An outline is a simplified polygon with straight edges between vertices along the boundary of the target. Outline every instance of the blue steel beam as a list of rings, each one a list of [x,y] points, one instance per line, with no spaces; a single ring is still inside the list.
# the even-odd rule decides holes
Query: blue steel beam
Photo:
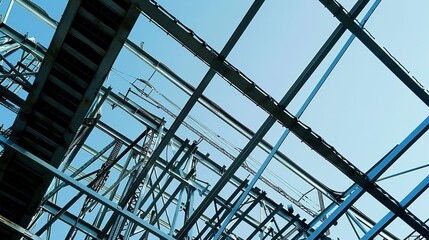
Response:
[[[58,169],[47,163],[38,157],[27,151],[15,143],[7,139],[0,135],[0,142],[6,147],[13,150],[15,153],[19,154],[24,157],[34,165],[44,169],[49,172],[56,177],[65,182],[70,186],[76,189],[82,193],[93,199],[106,206],[110,209],[115,213],[122,216],[140,226],[148,230],[155,235],[163,239],[167,239],[174,240],[171,236],[169,236],[164,232],[145,221],[144,221],[135,215],[124,209],[123,209],[116,204],[102,196],[98,193],[62,172]]]
[[[345,200],[311,235],[308,239],[312,240],[320,238],[329,228],[333,224],[363,195],[366,191],[372,195],[385,206],[396,214],[414,229],[424,236],[429,237],[429,231],[424,223],[414,217],[411,213],[407,212],[393,199],[379,187],[374,183],[398,158],[422,136],[429,128],[429,117],[428,117],[414,130],[381,161],[374,166],[366,175],[357,178],[352,176],[357,174],[354,172],[350,172],[350,178],[356,182],[350,189],[353,191]]]
[[[335,1],[331,0],[320,0],[321,3],[345,26],[375,55],[379,60],[409,88],[416,96],[428,106],[429,106],[429,95],[427,91],[421,86],[421,84],[414,80],[407,72],[394,58],[375,42],[373,38],[360,27],[358,23],[356,23],[354,18],[348,14],[344,8]]]
[[[412,204],[422,193],[424,193],[429,186],[429,175],[415,187],[400,203],[400,206],[405,209],[406,208]],[[372,239],[378,234],[398,216],[393,212],[391,211],[386,215],[369,231],[360,239],[363,240],[367,240]]]

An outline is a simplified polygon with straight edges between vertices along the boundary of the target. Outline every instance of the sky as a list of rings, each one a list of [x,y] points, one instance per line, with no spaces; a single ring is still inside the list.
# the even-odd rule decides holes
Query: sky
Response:
[[[405,138],[427,115],[427,107],[360,42],[356,39],[347,51],[301,119],[356,166],[365,172],[394,146]],[[337,19],[317,0],[266,1],[232,51],[227,60],[278,101],[282,98],[338,24]],[[426,66],[429,57],[428,2],[421,0],[405,1],[382,1],[365,26],[379,45],[384,47],[424,86],[429,86],[429,73]],[[219,53],[253,1],[190,1],[162,1],[161,5],[215,49]],[[128,39],[138,44],[143,43],[144,50],[166,65],[193,86],[197,86],[209,68],[186,49],[144,17],[140,16]],[[150,79],[150,82],[161,95],[154,92],[150,94],[177,115],[189,97],[165,78],[123,48],[104,86],[112,86],[115,92],[125,93],[136,78]],[[254,131],[259,128],[268,115],[216,74],[204,94],[234,117]],[[315,177],[336,191],[345,191],[353,182],[291,134],[282,146],[281,151]],[[309,206],[317,207],[317,193],[307,184],[280,163],[272,161],[264,175],[299,199],[308,190]],[[43,46],[48,46],[54,30],[42,22],[15,3],[6,24],[31,37],[34,36]],[[213,139],[226,148],[225,139],[236,148],[243,148],[248,140],[198,104],[189,115],[214,132]],[[382,177],[426,164],[429,137],[425,135],[394,164]],[[378,183],[399,201],[427,175],[427,168],[380,182]],[[351,33],[346,32],[287,109],[295,114]],[[124,125],[125,115],[118,110],[103,106],[103,119],[133,140],[144,128],[128,117]],[[388,210],[366,193],[355,205],[364,213],[376,220],[384,216]],[[34,1],[49,13],[52,18],[59,20],[66,3],[62,1]],[[355,236],[344,216],[338,225],[331,230],[331,238],[349,239]],[[426,192],[409,208],[423,221],[429,216],[425,206],[429,196]],[[165,117],[167,128],[174,122],[172,118],[144,100],[134,96],[134,100],[160,117]],[[401,237],[408,235],[411,230],[400,220],[395,220],[387,229]],[[232,162],[203,141],[199,151],[208,152],[222,164],[228,165]],[[285,129],[277,122],[264,139],[274,145]],[[249,160],[256,168],[268,154],[256,148]],[[91,140],[92,147],[100,149],[111,139],[101,137],[102,133],[95,133]],[[198,137],[182,126],[176,135],[198,141]],[[267,190],[274,199],[287,205],[287,201],[269,190],[264,184],[258,182],[257,186]],[[0,12],[4,19],[9,1],[1,1]],[[356,1],[338,1],[349,11]],[[357,19],[361,19],[374,1],[370,2]],[[236,174],[245,178],[248,173],[240,169]],[[214,181],[218,176],[210,176],[208,180],[201,174],[201,179]],[[12,120],[4,118],[10,125]],[[204,127],[197,126],[202,132]]]

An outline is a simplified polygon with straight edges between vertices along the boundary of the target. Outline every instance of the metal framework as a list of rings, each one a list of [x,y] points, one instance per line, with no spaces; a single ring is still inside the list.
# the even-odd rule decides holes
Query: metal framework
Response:
[[[48,3],[26,0],[0,1],[0,11],[5,11],[0,27],[0,122],[0,239],[297,239],[429,239],[428,212],[412,204],[423,200],[429,184],[429,175],[412,179],[412,187],[402,188],[399,195],[381,181],[413,173],[428,166],[405,165],[410,169],[392,175],[390,170],[418,144],[425,144],[425,134],[429,127],[429,116],[425,115],[408,135],[404,135],[379,159],[349,159],[308,125],[301,118],[331,74],[354,42],[358,42],[390,72],[400,80],[425,107],[429,107],[429,93],[392,54],[379,44],[365,27],[381,4],[381,0],[358,0],[348,9],[335,0],[320,0],[320,11],[334,15],[336,27],[296,78],[279,101],[257,84],[271,79],[252,79],[229,61],[236,47],[268,3],[263,0],[256,0],[248,5],[222,49],[218,51],[172,13],[176,9],[170,9],[152,0],[112,0],[58,1],[64,9],[52,7]],[[168,58],[180,62],[181,54],[188,54],[202,70],[202,78],[193,85],[189,74],[180,74],[159,59],[162,54],[138,43],[132,31],[137,31],[143,21],[144,31],[143,40],[153,38],[167,48],[173,46]],[[210,93],[210,83],[224,81],[235,89],[231,101],[239,100],[263,117],[260,126],[250,126],[235,112],[217,102]],[[304,161],[321,161],[331,168],[325,174],[348,184],[344,190],[318,176]],[[52,38],[44,31],[27,34],[15,20],[20,13],[53,32]],[[294,154],[290,157],[289,146],[312,154]],[[377,213],[370,211],[369,205],[379,205]],[[297,102],[301,102],[296,113],[291,113]],[[148,74],[138,75],[141,68]],[[38,38],[49,38],[40,43]]]

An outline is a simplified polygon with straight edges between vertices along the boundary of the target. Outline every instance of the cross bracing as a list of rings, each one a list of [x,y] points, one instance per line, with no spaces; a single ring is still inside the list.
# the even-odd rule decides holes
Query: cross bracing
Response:
[[[274,76],[284,82],[278,89],[270,87],[280,83],[271,75],[279,69],[268,68],[274,59],[257,56],[257,51],[282,51],[280,45],[270,46],[261,42],[249,52],[240,51],[244,42],[267,30],[256,27],[267,18],[266,12],[288,12],[286,8],[275,9],[276,2],[255,1],[243,4],[216,3],[225,15],[215,15],[219,22],[229,21],[222,31],[216,32],[216,24],[202,30],[197,19],[192,20],[190,12],[209,14],[203,6],[182,10],[172,3],[149,1],[113,1],[106,0],[58,2],[55,8],[46,3],[17,0],[1,2],[5,21],[0,25],[2,70],[1,102],[2,106],[0,192],[2,199],[0,233],[7,239],[91,239],[347,239],[420,239],[428,237],[427,214],[421,207],[428,184],[426,175],[419,170],[427,167],[423,159],[428,125],[427,114],[428,93],[420,81],[408,69],[367,30],[379,23],[367,27],[381,10],[386,3],[379,1],[284,3],[301,14],[290,18],[305,16],[314,26],[302,22],[283,19],[285,25],[308,26],[297,31],[298,47],[309,48],[305,36],[309,30],[317,31],[316,25],[330,29],[316,40],[305,62],[298,56],[284,56],[304,62],[292,68],[294,62],[284,65],[297,73],[294,77]],[[358,107],[349,113],[340,104],[328,132],[320,122],[325,116],[310,115],[317,105],[328,116],[332,109],[320,95],[324,93],[325,85],[342,77],[338,72],[348,62],[363,62],[377,60],[376,71],[390,74],[380,96],[387,98],[389,92],[397,97],[386,100],[392,103],[399,99],[409,103],[404,110],[411,115],[390,130],[399,133],[383,139],[380,134],[387,124],[377,125],[363,144],[354,140],[360,136],[358,131],[338,141],[345,124],[351,133],[358,128],[362,133],[379,119],[393,114],[380,108],[366,123]],[[14,21],[21,12],[45,28],[51,29],[52,37],[44,31],[27,30]],[[380,99],[370,99],[370,92],[360,94],[358,103],[377,105]],[[372,69],[349,67],[356,76]],[[259,60],[260,67],[248,68],[249,59]],[[331,99],[345,90],[330,88]],[[370,81],[381,81],[380,76],[372,74]],[[289,30],[273,28],[271,33],[284,32]],[[351,121],[346,114],[363,119]],[[373,82],[367,89],[380,89]],[[366,56],[356,53],[356,45]],[[212,31],[219,40],[213,42]]]

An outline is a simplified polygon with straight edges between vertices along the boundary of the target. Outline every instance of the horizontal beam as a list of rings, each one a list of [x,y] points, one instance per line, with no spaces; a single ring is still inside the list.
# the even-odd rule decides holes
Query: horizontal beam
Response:
[[[3,226],[11,230],[16,233],[22,237],[23,237],[26,239],[38,240],[42,240],[41,238],[15,223],[6,218],[1,215],[0,216],[0,226]]]
[[[417,126],[401,143],[396,146],[381,160],[371,168],[365,176],[367,183],[366,185],[361,185],[356,183],[348,190],[353,191],[325,221],[316,230],[309,239],[317,239],[333,224],[363,195],[366,191],[378,200],[382,204],[401,218],[413,228],[418,230],[422,234],[429,234],[428,230],[424,224],[416,218],[410,212],[403,209],[397,201],[377,185],[376,185],[375,181],[407,151],[429,128],[429,117],[428,117]],[[351,176],[350,179],[355,180]]]
[[[354,18],[349,15],[344,8],[335,1],[331,0],[320,0],[321,3],[343,24],[380,60],[383,64],[405,84],[416,96],[428,106],[429,106],[429,95],[427,90],[425,90],[421,84],[411,76],[408,73],[400,64],[397,60],[392,57],[385,49],[378,45],[372,37],[366,32],[361,28]]]
[[[91,224],[87,222],[80,218],[79,218],[67,211],[61,215],[59,219],[71,226],[74,226],[83,232],[94,238],[97,238],[99,233],[101,232],[100,230],[96,228]],[[43,209],[44,209],[49,213],[52,215],[56,215],[60,212],[61,208],[55,204],[49,201],[46,201],[43,205]]]

